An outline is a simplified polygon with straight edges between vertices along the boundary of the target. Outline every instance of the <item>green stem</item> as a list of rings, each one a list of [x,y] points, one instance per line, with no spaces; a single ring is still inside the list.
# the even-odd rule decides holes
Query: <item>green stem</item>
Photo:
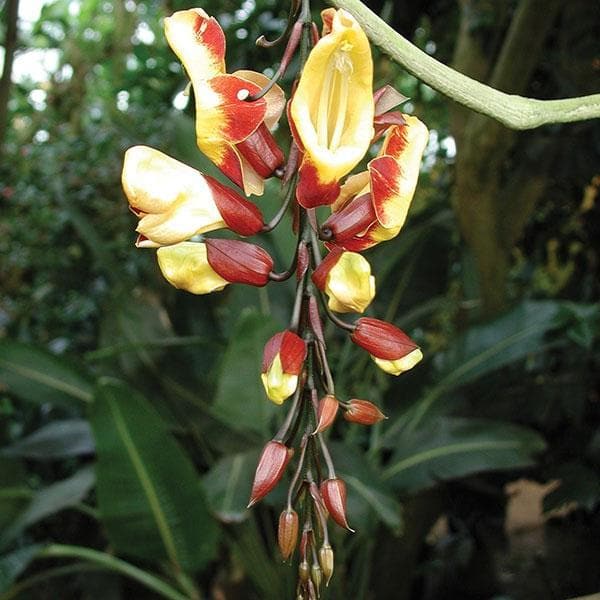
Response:
[[[470,78],[443,64],[419,49],[389,26],[359,0],[328,0],[332,5],[346,10],[354,16],[363,28],[371,41],[417,78],[439,92],[475,111],[490,117],[513,129],[531,129],[545,124],[573,122],[600,117],[600,94],[556,100],[540,100],[504,93]]]
[[[118,572],[134,580],[164,597],[173,600],[189,600],[188,597],[183,595],[160,578],[116,557],[100,551],[84,547],[70,545],[54,544],[50,544],[40,552],[39,558],[75,558],[82,559],[101,566],[106,569]]]

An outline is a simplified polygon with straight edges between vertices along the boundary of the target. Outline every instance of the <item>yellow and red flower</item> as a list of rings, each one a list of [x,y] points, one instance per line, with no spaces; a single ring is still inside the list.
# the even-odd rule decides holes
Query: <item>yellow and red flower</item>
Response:
[[[303,154],[297,191],[297,201],[306,208],[333,203],[339,194],[339,180],[354,168],[366,153],[373,137],[374,102],[372,88],[373,66],[368,39],[352,15],[343,10],[326,9],[322,14],[324,23],[323,36],[312,49],[302,72],[299,83],[290,104],[290,122],[295,139]]]
[[[203,243],[184,242],[170,246],[165,246],[158,249],[157,256],[160,269],[166,279],[175,287],[196,294],[205,294],[224,289],[230,283],[240,283],[261,287],[269,281],[269,275],[273,267],[273,261],[266,251],[256,245],[237,240],[210,239]]]
[[[304,340],[290,330],[275,334],[265,345],[261,373],[261,380],[264,386],[268,398],[277,404],[282,404],[284,400],[293,394],[297,387],[299,378],[307,352],[306,344]]]
[[[360,251],[396,236],[404,224],[415,190],[419,174],[420,162],[428,140],[428,129],[416,116],[403,115],[403,123],[391,126],[386,133],[381,151],[377,157],[368,163],[368,170],[348,178],[342,187],[333,207],[334,212],[323,225],[323,230],[329,230],[332,236],[331,243],[348,250]]]
[[[358,253],[344,251],[339,248],[334,248],[312,274],[312,279],[316,286],[327,294],[329,298],[328,305],[331,310],[342,313],[353,312],[363,313],[369,305],[375,296],[375,279],[371,274],[371,269],[367,260]]]
[[[262,98],[250,102],[245,99],[257,93],[269,80],[262,74],[244,70],[231,74],[225,73],[225,36],[217,21],[200,8],[176,12],[165,20],[165,33],[169,44],[183,64],[194,89],[196,115],[196,138],[199,149],[209,158],[235,183],[244,189],[246,194],[262,195],[264,187],[264,178],[269,177],[284,161],[284,157],[270,132],[277,122],[284,108],[285,100],[283,91],[276,85]]]
[[[411,338],[398,328],[387,322],[378,319],[363,317],[356,322],[356,328],[352,334],[351,338],[354,343],[368,351],[377,366],[389,374],[398,375],[414,367],[423,357],[421,350]]]
[[[136,230],[139,234],[136,246],[141,247],[153,247],[176,244],[199,234],[222,228],[228,228],[241,235],[248,236],[259,232],[263,224],[262,214],[255,205],[215,179],[205,175],[157,150],[146,146],[136,146],[128,149],[125,155],[122,176],[122,185],[132,210],[140,219]]]

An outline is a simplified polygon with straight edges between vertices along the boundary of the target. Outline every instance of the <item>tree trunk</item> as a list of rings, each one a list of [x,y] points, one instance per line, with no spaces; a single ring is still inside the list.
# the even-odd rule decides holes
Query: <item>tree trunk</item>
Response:
[[[8,122],[8,104],[10,93],[12,69],[15,51],[17,44],[17,24],[19,0],[7,0],[6,7],[6,29],[4,49],[5,49],[3,70],[0,82],[0,156],[3,152],[3,148]]]

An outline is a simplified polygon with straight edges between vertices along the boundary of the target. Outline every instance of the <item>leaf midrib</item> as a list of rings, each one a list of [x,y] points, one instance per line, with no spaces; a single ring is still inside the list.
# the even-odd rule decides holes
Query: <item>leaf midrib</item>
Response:
[[[169,528],[167,520],[160,505],[156,491],[141,458],[125,424],[125,420],[116,402],[107,395],[108,404],[112,414],[119,434],[130,458],[141,485],[146,496],[170,561],[180,570],[181,569],[173,536]]]
[[[383,479],[388,479],[409,468],[415,465],[440,456],[446,456],[472,450],[481,450],[490,449],[495,450],[514,449],[518,449],[522,447],[522,442],[509,440],[502,441],[483,440],[475,442],[462,442],[430,449],[419,453],[405,459],[386,469],[383,474]]]

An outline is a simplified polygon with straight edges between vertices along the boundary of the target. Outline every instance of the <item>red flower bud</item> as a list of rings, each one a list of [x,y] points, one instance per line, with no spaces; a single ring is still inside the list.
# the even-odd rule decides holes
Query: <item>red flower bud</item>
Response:
[[[260,287],[266,285],[269,280],[269,274],[273,268],[273,261],[267,252],[258,246],[244,241],[224,239],[207,239],[205,243],[207,248],[207,258],[210,265],[216,273],[231,283],[242,283]]]
[[[303,339],[293,332],[287,331],[276,333],[265,345],[261,372],[265,373],[272,364],[277,354],[279,354],[284,373],[298,375],[300,372],[307,353],[306,344]]]
[[[281,513],[279,518],[278,533],[278,544],[284,560],[287,560],[292,554],[296,546],[298,535],[299,523],[298,514],[293,509],[289,508]]]
[[[326,285],[327,277],[332,268],[336,265],[343,252],[341,248],[334,247],[327,255],[315,270],[312,275],[312,280],[321,291],[325,291]]]
[[[317,426],[313,434],[314,435],[321,432],[330,427],[335,419],[338,410],[339,404],[338,400],[333,395],[327,394],[319,402],[317,413]]]
[[[285,159],[283,153],[277,144],[273,136],[263,122],[251,135],[242,141],[237,143],[236,148],[260,177],[265,178],[269,177],[275,170],[283,164]]]
[[[209,176],[205,176],[213,192],[213,199],[220,213],[228,228],[242,236],[251,236],[257,234],[261,229],[263,225],[263,220],[261,212],[256,205],[249,201],[227,186],[224,185],[217,180]]]
[[[341,209],[333,213],[322,225],[321,230],[324,233],[328,231],[332,234],[332,242],[342,242],[351,238],[367,230],[377,219],[370,194],[365,194],[352,200]]]
[[[379,409],[378,407],[369,401],[356,399],[351,399],[348,407],[344,413],[344,417],[347,421],[367,425],[372,425],[387,418]]]
[[[338,478],[324,480],[321,484],[320,489],[322,498],[329,513],[334,521],[342,527],[354,533],[348,524],[346,514],[346,487],[344,481]]]
[[[280,480],[287,465],[293,454],[293,449],[287,447],[279,441],[271,440],[264,448],[258,463],[251,492],[250,500],[248,505],[248,509],[268,494],[276,485]]]
[[[392,324],[374,318],[362,317],[356,323],[356,327],[351,337],[352,341],[369,352],[379,367],[391,374],[397,375],[411,368],[422,359],[422,354],[416,343],[403,332]]]

